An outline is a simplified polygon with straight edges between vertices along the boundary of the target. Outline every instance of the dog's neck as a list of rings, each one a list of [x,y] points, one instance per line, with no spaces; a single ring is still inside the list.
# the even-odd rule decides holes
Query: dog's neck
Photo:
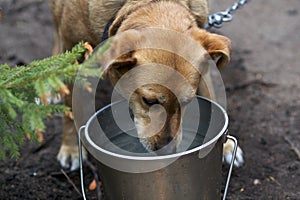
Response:
[[[124,6],[127,10],[120,10],[115,19],[115,20],[110,28],[109,35],[110,37],[118,33],[123,32],[130,29],[155,28],[160,28],[174,30],[183,33],[187,31],[191,28],[197,26],[196,20],[194,16],[185,5],[180,4],[179,2],[169,1],[162,1],[151,0],[147,1],[128,1],[129,6]],[[203,16],[204,21],[199,24],[201,25],[205,23],[206,16]],[[205,11],[203,15],[206,15]]]

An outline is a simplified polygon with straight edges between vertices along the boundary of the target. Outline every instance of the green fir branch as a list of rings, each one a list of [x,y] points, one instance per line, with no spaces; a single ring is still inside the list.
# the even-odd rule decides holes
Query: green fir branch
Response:
[[[62,113],[66,111],[70,111],[69,107],[62,105],[49,105],[46,103],[48,95],[58,95],[62,88],[66,88],[65,83],[74,81],[75,79],[79,81],[83,87],[90,86],[87,77],[100,77],[102,72],[100,67],[96,64],[98,60],[110,47],[108,42],[96,52],[93,57],[82,64],[76,64],[76,61],[82,58],[86,50],[83,43],[79,43],[70,51],[44,59],[31,62],[28,66],[17,66],[13,68],[6,64],[0,64],[0,154],[0,158],[5,159],[7,154],[13,158],[19,157],[19,146],[22,145],[27,138],[37,140],[37,133],[45,130],[44,120],[52,115],[56,113]],[[41,99],[42,104],[37,104],[35,101],[37,97]]]

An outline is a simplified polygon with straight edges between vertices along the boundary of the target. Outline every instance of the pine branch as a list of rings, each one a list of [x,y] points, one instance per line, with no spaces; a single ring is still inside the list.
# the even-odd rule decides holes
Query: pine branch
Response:
[[[0,88],[10,89],[13,88],[21,87],[24,85],[30,84],[35,81],[39,79],[43,80],[43,79],[48,77],[50,74],[54,76],[64,76],[65,70],[60,70],[66,68],[70,68],[69,65],[74,64],[76,60],[77,60],[82,56],[85,51],[85,49],[82,43],[80,43],[73,48],[71,52],[68,51],[62,54],[37,61],[34,61],[26,67],[24,66],[16,67],[12,69],[7,67],[6,65],[0,67],[7,75],[8,70],[11,74],[7,76],[1,77],[0,84]],[[80,65],[74,65],[68,73],[76,74],[76,72],[80,67]]]
[[[101,56],[110,48],[109,43],[104,44],[91,59],[81,64],[76,64],[78,59],[82,58],[86,50],[84,43],[78,43],[73,49],[62,54],[31,62],[28,66],[17,66],[13,68],[6,64],[0,65],[0,154],[0,158],[4,159],[8,152],[10,157],[15,158],[19,157],[19,146],[23,144],[25,139],[37,140],[37,134],[45,130],[45,126],[43,120],[56,113],[70,112],[70,108],[63,105],[48,105],[48,99],[49,95],[68,94],[68,89],[64,82],[71,82],[77,79],[85,87],[91,85],[86,78],[90,76],[97,77],[101,77],[101,68],[94,65]],[[42,104],[37,104],[35,100],[37,97],[41,100]]]

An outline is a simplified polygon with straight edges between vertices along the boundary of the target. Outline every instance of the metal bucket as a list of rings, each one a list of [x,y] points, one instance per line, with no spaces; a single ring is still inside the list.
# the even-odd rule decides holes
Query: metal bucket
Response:
[[[122,115],[126,111],[122,109],[127,102],[123,101],[117,102],[103,108],[93,115],[86,124],[79,131],[79,149],[81,154],[81,141],[92,156],[98,160],[98,168],[101,179],[103,183],[105,199],[112,200],[126,199],[131,200],[181,200],[185,199],[190,200],[215,200],[221,198],[222,169],[222,152],[223,144],[227,138],[235,140],[235,149],[228,175],[223,198],[225,200],[237,146],[237,140],[231,136],[227,135],[228,121],[228,117],[224,109],[216,103],[210,100],[198,96],[195,100],[199,106],[199,112],[188,108],[185,112],[183,119],[183,141],[190,140],[185,149],[175,154],[159,156],[145,151],[136,152],[136,149],[141,149],[139,139],[127,132],[134,132],[134,124],[125,124],[126,131],[123,124],[122,131],[115,122],[115,118]],[[83,185],[82,158],[80,155],[82,187],[83,196],[85,197]],[[194,121],[199,118],[199,122]],[[194,137],[185,138],[190,136]]]

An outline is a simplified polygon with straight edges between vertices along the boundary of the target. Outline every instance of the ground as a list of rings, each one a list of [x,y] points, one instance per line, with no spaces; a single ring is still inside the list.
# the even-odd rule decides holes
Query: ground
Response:
[[[300,27],[300,5],[298,0],[290,0],[282,1],[278,0],[268,1],[258,0],[251,2],[234,15],[234,20],[217,31],[231,39],[233,43],[232,60],[229,67],[222,72],[227,94],[227,108],[230,120],[229,132],[237,137],[240,145],[244,149],[245,163],[243,167],[234,169],[228,192],[228,199],[263,199],[300,199],[300,141],[299,137],[300,129],[300,70],[298,62],[300,55],[299,47],[300,43],[299,35]],[[21,157],[16,160],[0,161],[0,199],[80,199],[80,194],[74,189],[79,187],[79,172],[71,172],[61,169],[56,159],[61,139],[61,127],[60,116],[55,116],[47,121],[47,130],[45,134],[45,141],[41,144],[28,143],[21,149]],[[43,58],[51,55],[53,44],[53,28],[47,0],[0,0],[0,6],[3,11],[2,22],[0,26],[0,63],[19,64],[26,64],[33,60]],[[212,5],[214,10],[224,9],[234,2],[215,0]],[[85,182],[89,183],[93,177],[91,167],[85,166]],[[88,191],[88,199],[96,199],[96,191]],[[228,167],[224,165],[223,170],[223,178],[225,179]]]

